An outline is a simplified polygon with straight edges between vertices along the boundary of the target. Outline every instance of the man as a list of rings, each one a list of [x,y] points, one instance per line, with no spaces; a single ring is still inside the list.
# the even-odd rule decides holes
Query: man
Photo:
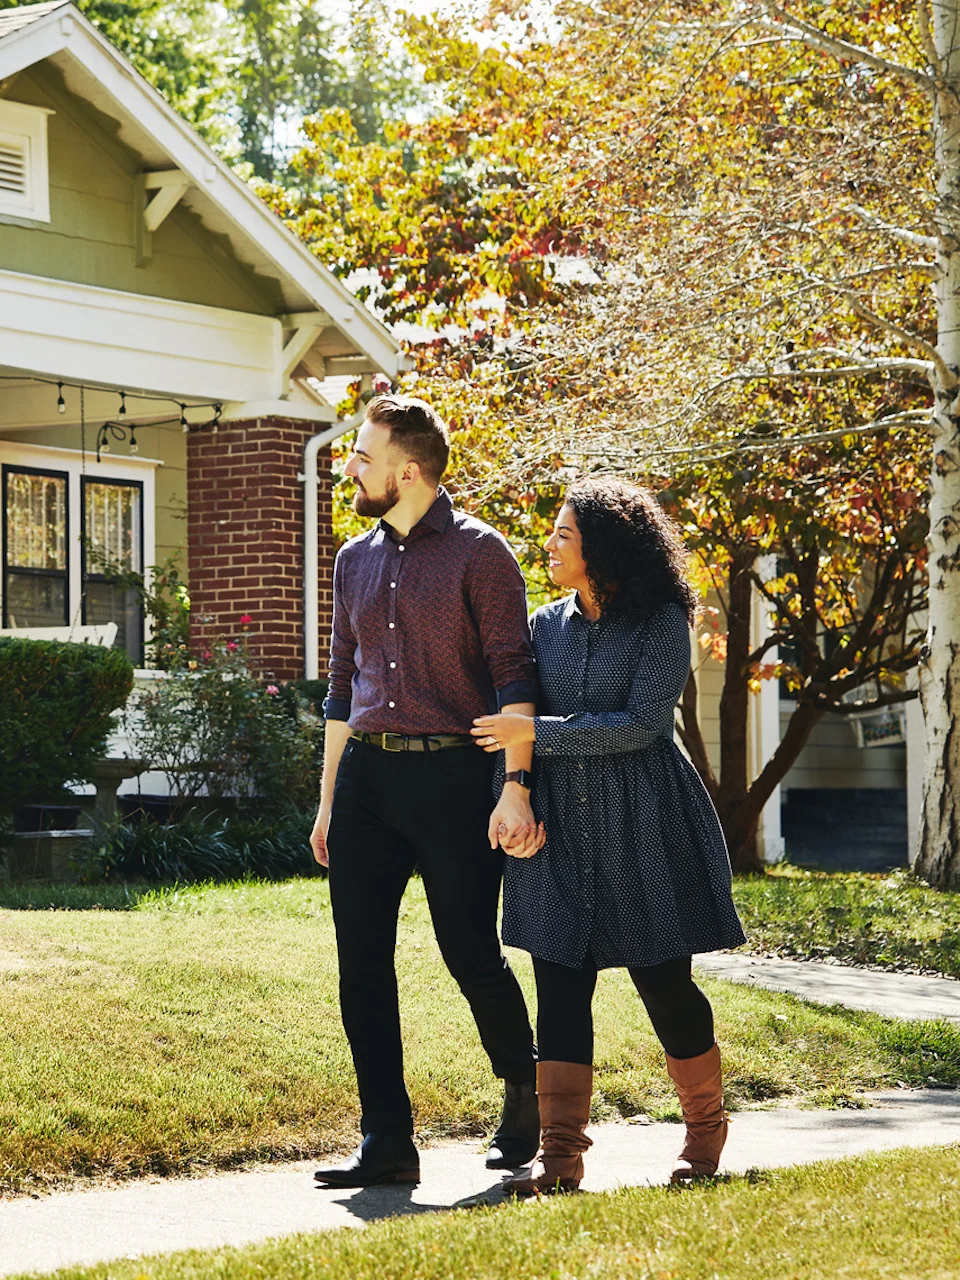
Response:
[[[450,456],[447,428],[429,404],[413,398],[383,395],[371,401],[344,473],[357,481],[354,505],[358,514],[379,517],[377,526],[342,547],[334,568],[334,612],[321,799],[311,842],[317,862],[328,866],[340,968],[340,1004],[358,1078],[363,1145],[343,1164],[316,1172],[319,1183],[343,1187],[419,1180],[411,1107],[404,1080],[394,954],[400,901],[415,866],[420,871],[443,960],[469,1002],[494,1072],[505,1081],[504,1115],[487,1157],[487,1167],[515,1167],[533,1158],[540,1141],[532,1034],[520,988],[501,951],[496,922],[504,846],[531,851],[539,840],[529,801],[530,744],[505,751],[506,781],[499,801],[493,808],[493,764],[468,734],[475,717],[495,709],[534,714],[535,678],[522,573],[505,540],[488,525],[456,511],[440,482]]]

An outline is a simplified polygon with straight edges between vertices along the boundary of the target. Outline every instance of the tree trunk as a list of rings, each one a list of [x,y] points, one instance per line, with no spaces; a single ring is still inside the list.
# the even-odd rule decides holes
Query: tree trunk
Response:
[[[960,326],[960,46],[956,41],[960,12],[960,0],[932,0],[933,36],[941,80],[934,111],[934,138],[937,168],[938,264],[942,273],[935,284],[938,308],[938,360],[933,377],[935,423],[933,471],[931,479],[929,553],[929,633],[919,672],[926,733],[925,773],[921,825],[915,871],[932,884],[943,887],[960,885],[960,614]]]
[[[739,822],[739,815],[746,802],[749,786],[748,719],[750,695],[746,669],[751,650],[751,624],[752,582],[750,572],[755,556],[752,550],[735,557],[730,567],[727,628],[727,652],[723,687],[719,706],[720,766],[716,805],[729,846],[732,868],[738,872],[754,872],[762,868],[757,837],[757,818],[752,824]]]

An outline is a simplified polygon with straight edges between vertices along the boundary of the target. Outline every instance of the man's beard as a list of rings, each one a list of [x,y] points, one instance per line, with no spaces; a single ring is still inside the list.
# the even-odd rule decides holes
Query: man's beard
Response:
[[[399,488],[396,479],[391,476],[386,479],[383,496],[379,497],[373,497],[364,490],[358,482],[353,501],[354,510],[359,516],[374,517],[383,517],[397,504],[400,498]]]

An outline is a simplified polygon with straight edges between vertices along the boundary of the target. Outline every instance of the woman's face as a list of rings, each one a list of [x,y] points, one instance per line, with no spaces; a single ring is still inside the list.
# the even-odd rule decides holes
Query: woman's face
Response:
[[[582,553],[582,540],[572,508],[565,504],[557,515],[553,531],[544,544],[548,557],[548,570],[551,580],[560,587],[579,590],[588,586],[586,566]]]

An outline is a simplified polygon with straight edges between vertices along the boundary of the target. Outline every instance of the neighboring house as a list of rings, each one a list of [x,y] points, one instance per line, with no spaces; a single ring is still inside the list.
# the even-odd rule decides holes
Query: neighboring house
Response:
[[[0,12],[0,478],[2,482],[0,597],[3,629],[118,623],[118,641],[142,667],[145,623],[134,596],[103,575],[104,559],[137,572],[185,548],[196,640],[235,633],[242,613],[252,614],[251,649],[260,669],[280,679],[321,674],[332,605],[329,442],[347,428],[322,396],[323,378],[396,374],[402,359],[397,341],[238,178],[70,2],[24,6]]]
[[[896,711],[855,719],[828,712],[814,728],[801,754],[765,808],[760,827],[761,848],[767,862],[777,862],[786,855],[793,863],[829,869],[880,871],[907,864],[915,854],[920,817],[924,745],[923,719],[919,700],[913,698]],[[793,700],[775,679],[769,679],[752,698],[748,730],[752,777],[756,777],[776,748],[794,707]],[[694,658],[703,734],[714,769],[719,767],[719,703],[724,666],[697,646]],[[758,594],[754,596],[753,641],[758,644],[767,633],[765,611]],[[775,649],[765,656],[765,662],[777,661]]]

